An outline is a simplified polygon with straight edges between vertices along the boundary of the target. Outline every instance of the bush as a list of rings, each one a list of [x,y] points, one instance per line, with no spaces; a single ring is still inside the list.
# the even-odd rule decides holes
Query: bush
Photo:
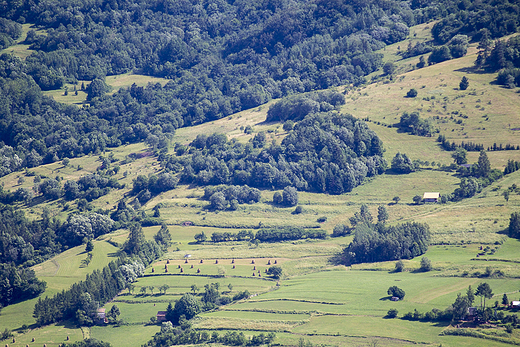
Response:
[[[282,272],[283,272],[281,267],[276,265],[268,268],[267,273],[267,274],[272,276],[273,278],[278,279],[282,276]]]
[[[407,92],[406,97],[411,98],[415,98],[418,94],[417,90],[413,88],[411,89]]]
[[[302,206],[296,206],[295,210],[291,213],[294,214],[300,214],[304,211],[303,210]]]
[[[386,317],[389,318],[396,318],[398,314],[398,310],[396,309],[392,309],[388,310]]]
[[[431,261],[426,257],[422,257],[420,265],[420,270],[424,272],[427,272],[432,270],[432,268]]]
[[[277,205],[281,205],[283,201],[283,198],[281,193],[279,192],[275,192],[273,196],[273,203]]]
[[[400,299],[398,300],[402,300],[405,296],[405,291],[400,288],[399,288],[396,286],[392,286],[388,288],[387,293],[393,297],[396,297]]]
[[[396,262],[394,272],[400,272],[404,271],[404,264],[402,260],[400,260]]]
[[[296,206],[298,203],[298,196],[297,189],[293,187],[285,187],[283,191],[283,201],[284,205],[289,206]]]

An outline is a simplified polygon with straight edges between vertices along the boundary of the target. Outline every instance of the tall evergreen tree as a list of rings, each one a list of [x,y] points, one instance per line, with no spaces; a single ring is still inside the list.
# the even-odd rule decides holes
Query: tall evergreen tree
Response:
[[[479,177],[484,177],[484,178],[488,177],[490,172],[491,172],[491,165],[488,157],[486,151],[482,150],[480,153],[478,160],[478,172],[477,172]]]

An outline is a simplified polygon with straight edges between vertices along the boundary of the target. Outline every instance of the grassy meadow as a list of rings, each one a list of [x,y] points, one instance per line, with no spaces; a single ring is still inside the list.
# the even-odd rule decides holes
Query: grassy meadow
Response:
[[[376,82],[359,88],[342,87],[346,92],[346,103],[341,110],[357,117],[370,119],[369,125],[383,141],[387,162],[399,151],[412,158],[430,162],[419,171],[406,175],[384,174],[369,180],[349,193],[339,196],[299,192],[299,204],[304,209],[300,215],[292,214],[294,208],[282,208],[272,205],[274,191],[263,190],[260,203],[239,205],[239,210],[214,212],[207,209],[203,188],[183,185],[155,197],[141,207],[148,216],[159,202],[161,218],[170,230],[173,243],[164,256],[146,269],[145,276],[138,279],[132,292],[125,290],[105,306],[108,311],[114,304],[120,308],[123,324],[79,329],[70,322],[37,328],[32,313],[36,298],[3,308],[0,315],[0,330],[12,329],[17,340],[9,346],[43,344],[56,347],[68,337],[74,342],[89,336],[109,342],[115,347],[139,346],[161,329],[159,325],[148,324],[149,320],[196,285],[201,293],[205,285],[218,282],[223,295],[232,296],[247,289],[254,296],[200,315],[193,320],[193,327],[210,332],[242,331],[248,336],[262,332],[276,332],[276,345],[296,346],[300,340],[323,346],[505,346],[509,344],[497,340],[443,334],[449,324],[416,322],[383,318],[389,309],[397,308],[399,317],[415,309],[421,312],[450,307],[458,294],[484,281],[489,283],[494,293],[490,306],[506,292],[510,300],[520,300],[519,253],[520,241],[506,237],[510,214],[520,208],[520,197],[512,193],[507,203],[501,194],[504,190],[520,181],[520,171],[500,179],[475,196],[455,203],[414,205],[412,197],[428,192],[452,193],[461,181],[454,172],[441,171],[437,164],[448,165],[453,162],[450,153],[442,150],[434,138],[420,137],[398,132],[397,128],[385,126],[397,123],[402,112],[419,111],[422,118],[430,118],[438,131],[452,141],[472,141],[489,146],[496,142],[520,144],[518,117],[511,117],[517,111],[516,92],[493,84],[494,76],[473,71],[477,48],[471,46],[466,57],[414,70],[418,57],[402,60],[397,53],[408,45],[406,41],[383,50],[385,61],[395,61],[399,74],[391,80],[372,76]],[[433,268],[431,272],[418,272],[421,257],[404,261],[405,272],[393,273],[395,262],[359,264],[348,267],[334,264],[333,259],[352,240],[353,236],[315,240],[255,244],[247,242],[197,243],[193,236],[203,231],[209,238],[213,232],[255,230],[260,226],[287,226],[320,227],[330,234],[337,224],[345,224],[365,203],[375,218],[379,204],[386,206],[391,224],[412,221],[428,223],[432,234],[432,244],[425,256],[431,260]],[[114,210],[119,200],[128,194],[135,176],[160,172],[161,168],[155,157],[127,160],[130,154],[149,150],[144,144],[133,144],[74,159],[66,166],[59,162],[13,173],[0,179],[4,189],[33,188],[35,175],[73,180],[95,171],[101,165],[100,156],[113,155],[121,169],[114,177],[126,186],[92,202],[94,209]],[[128,234],[125,229],[95,239],[92,262],[86,267],[84,246],[73,248],[33,268],[39,278],[47,282],[46,295],[52,295],[83,279],[95,269],[100,269],[117,256],[118,249],[113,243],[123,244]],[[177,130],[173,142],[188,144],[199,134],[223,133],[246,143],[259,131],[266,131],[269,141],[281,141],[286,134],[279,123],[266,123],[267,104],[213,122]],[[34,205],[18,204],[28,218],[39,219],[45,207],[62,220],[78,210],[75,202],[37,200]],[[113,91],[132,84],[165,83],[160,79],[127,74],[106,78]],[[502,169],[509,159],[520,160],[520,151],[488,152],[492,167]],[[82,104],[86,95],[80,91],[76,97],[68,85],[69,95],[63,96],[63,90],[48,92],[59,102]],[[428,40],[430,23],[412,29],[409,41]],[[404,301],[389,301],[387,289],[394,284],[406,291]],[[264,273],[275,260],[283,269],[283,277],[276,281]],[[504,278],[481,278],[487,267],[504,272]],[[471,86],[465,91],[457,90],[461,76],[468,76]],[[152,239],[160,226],[144,227],[145,238]],[[403,97],[410,88],[416,88],[420,94],[414,99]],[[469,152],[469,163],[477,161],[478,152]],[[254,134],[245,134],[243,128],[253,126]],[[165,293],[158,291],[161,285],[169,285]],[[477,256],[485,246],[490,250]],[[23,50],[20,44],[9,49]]]

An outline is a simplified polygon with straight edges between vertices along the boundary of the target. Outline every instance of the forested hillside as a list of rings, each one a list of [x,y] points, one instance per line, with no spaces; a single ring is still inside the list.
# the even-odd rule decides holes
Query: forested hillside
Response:
[[[518,237],[519,175],[517,105],[509,106],[505,100],[520,83],[520,39],[515,34],[520,24],[520,6],[513,0],[67,0],[0,0],[0,327],[0,340],[17,345],[42,344],[50,346],[90,338],[73,345],[129,347],[181,344],[264,345],[374,345],[393,346],[415,344],[459,346],[465,338],[468,345],[520,343],[520,321],[509,305],[518,291]],[[468,332],[448,325],[463,319],[476,294],[484,299]],[[495,302],[493,318],[485,299],[494,300],[490,285],[503,300]],[[497,136],[507,144],[489,145],[489,138]]]
[[[363,1],[347,3],[324,1],[234,1],[206,1],[196,4],[185,1],[81,1],[7,1],[1,5],[4,47],[20,35],[19,23],[31,23],[46,31],[45,35],[30,30],[25,41],[35,52],[24,61],[8,55],[0,57],[0,138],[4,143],[1,175],[23,167],[31,167],[65,158],[96,152],[122,143],[146,140],[158,147],[165,147],[175,128],[217,119],[285,95],[350,83],[362,83],[365,76],[383,65],[382,56],[373,51],[406,38],[409,26],[451,14],[460,14],[462,6],[477,12],[484,5],[480,2],[470,6],[445,1]],[[105,76],[133,71],[171,79],[165,86],[155,85],[120,90],[112,96],[106,96]],[[60,105],[42,96],[40,91],[59,88],[66,82],[74,84],[78,81],[93,81],[76,85],[88,93],[89,106],[82,109]],[[506,31],[515,29],[518,18],[512,16]],[[448,39],[461,29],[442,35]],[[490,21],[499,24],[502,17],[494,17]]]

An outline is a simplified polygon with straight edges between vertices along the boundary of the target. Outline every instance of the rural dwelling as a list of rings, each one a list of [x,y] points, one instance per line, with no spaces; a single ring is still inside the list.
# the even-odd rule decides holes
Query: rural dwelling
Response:
[[[164,311],[158,311],[156,316],[157,322],[162,322],[166,321],[166,313],[168,312]]]
[[[512,309],[520,309],[520,301],[512,301],[510,306],[511,306]]]
[[[465,318],[465,320],[472,321],[470,320],[474,320],[477,315],[477,308],[475,307],[468,307],[467,314]]]
[[[425,192],[423,196],[423,202],[427,203],[430,202],[437,203],[440,197],[440,193],[438,192]]]
[[[106,309],[104,308],[98,308],[96,314],[96,323],[100,325],[107,324],[108,322],[108,320],[106,316]]]

